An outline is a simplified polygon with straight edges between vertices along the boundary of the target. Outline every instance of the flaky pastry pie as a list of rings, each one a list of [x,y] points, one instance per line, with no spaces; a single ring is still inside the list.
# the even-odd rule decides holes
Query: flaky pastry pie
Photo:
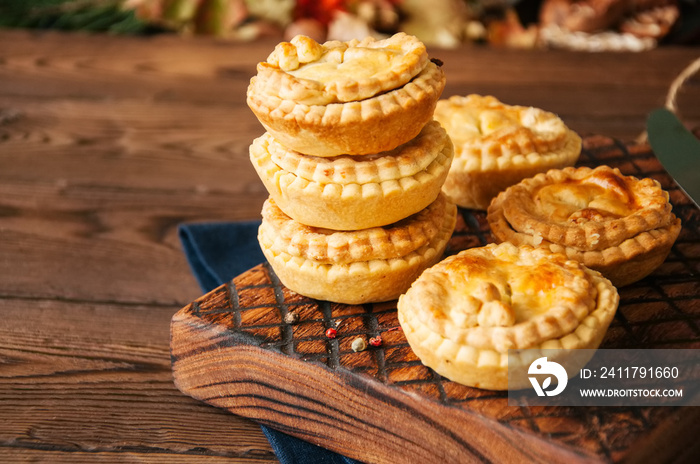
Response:
[[[617,309],[619,297],[615,287],[598,273],[563,255],[528,246],[518,247],[508,243],[469,249],[447,258],[425,271],[398,300],[398,318],[410,346],[423,363],[449,379],[468,386],[497,390],[530,387],[526,379],[523,385],[508,384],[508,349],[594,349],[598,347]]]
[[[491,96],[470,95],[452,97],[438,101],[434,116],[446,129],[455,146],[455,158],[443,189],[461,207],[484,210],[499,192],[523,179],[553,168],[561,168],[575,164],[580,154],[582,141],[578,135],[567,127],[557,115],[537,108],[507,105]]]
[[[664,261],[680,231],[681,221],[672,213],[668,195],[655,180],[649,178],[639,179],[621,174],[619,170],[604,165],[593,169],[584,167],[556,169],[522,181],[498,195],[489,206],[487,218],[493,234],[498,241],[508,241],[518,245],[525,244],[542,247],[565,254],[602,273],[617,286],[624,286],[645,277]]]
[[[247,93],[247,103],[265,128],[282,144],[296,151],[316,156],[335,156],[345,154],[371,154],[392,149],[412,139],[430,119],[445,84],[444,74],[439,66],[429,60],[425,46],[415,37],[403,33],[399,33],[382,41],[371,38],[346,42],[332,41],[320,44],[305,36],[297,36],[289,42],[280,43],[265,61],[258,64],[257,75],[252,78]]]
[[[441,193],[436,200],[425,209],[392,225],[356,231],[338,231],[308,226],[293,220],[279,209],[271,198],[265,202],[262,212],[263,221],[259,229],[258,239],[265,256],[282,283],[288,288],[308,297],[348,304],[385,301],[395,299],[409,287],[422,271],[440,260],[456,223],[456,206]]]
[[[339,230],[355,230],[391,224],[423,209],[435,200],[447,175],[453,155],[452,144],[444,129],[435,120],[427,123],[416,138],[392,150],[373,155],[324,158],[304,155],[287,148],[268,133],[255,140],[250,148],[250,157],[253,165],[271,196],[280,209],[297,221],[307,225]]]

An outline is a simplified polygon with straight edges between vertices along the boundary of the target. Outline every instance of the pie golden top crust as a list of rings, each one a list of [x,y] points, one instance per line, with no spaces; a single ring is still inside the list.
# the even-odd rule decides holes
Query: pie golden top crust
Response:
[[[327,157],[343,155],[365,155],[390,150],[414,138],[432,117],[435,106],[445,86],[445,75],[439,65],[429,59],[424,45],[416,37],[399,33],[382,41],[369,38],[359,41],[317,43],[306,37],[300,36],[278,45],[267,61],[259,64],[257,75],[252,77],[247,92],[247,103],[266,130],[285,146],[308,155]]]
[[[279,43],[264,63],[259,63],[257,76],[254,82],[254,91],[307,105],[326,105],[332,103],[359,101],[402,86],[415,77],[428,64],[428,56],[424,44],[414,37],[402,32],[383,40],[376,40],[372,37],[347,42],[331,41],[321,44],[306,36],[296,36],[291,41]]]
[[[508,105],[501,102],[493,96],[470,95],[466,96],[455,96],[438,101],[434,116],[446,129],[455,146],[455,159],[452,169],[459,171],[498,170],[541,163],[548,165],[559,160],[577,159],[581,149],[581,138],[567,127],[557,115],[538,108]]]
[[[477,351],[484,350],[505,353],[510,349],[581,347],[594,339],[599,339],[598,334],[579,328],[583,326],[597,326],[589,318],[600,320],[607,326],[617,308],[618,293],[608,280],[574,260],[570,260],[564,255],[528,246],[518,247],[506,242],[501,244],[469,249],[449,257],[425,271],[399,299],[398,306],[400,320],[407,322],[412,335],[417,326],[425,327],[432,335],[426,340],[413,340],[426,350],[438,350],[443,340],[448,340],[456,347],[464,346]]]
[[[285,253],[293,257],[298,257],[325,264],[346,264],[376,260],[389,260],[404,257],[430,243],[441,233],[447,209],[454,208],[444,195],[439,195],[437,199],[426,208],[415,214],[398,222],[385,227],[377,227],[355,231],[340,231],[308,226],[293,220],[279,209],[272,199],[268,199],[263,206],[262,214],[263,220],[259,232],[262,242],[278,253]]]
[[[489,209],[489,222],[495,234],[500,237],[512,235],[507,229],[533,236],[535,241],[546,241],[583,251],[598,251],[617,246],[629,239],[643,233],[668,227],[678,221],[671,211],[668,195],[655,180],[649,178],[639,179],[621,174],[619,170],[604,165],[593,169],[584,167],[553,170],[522,181],[501,194],[493,201]]]

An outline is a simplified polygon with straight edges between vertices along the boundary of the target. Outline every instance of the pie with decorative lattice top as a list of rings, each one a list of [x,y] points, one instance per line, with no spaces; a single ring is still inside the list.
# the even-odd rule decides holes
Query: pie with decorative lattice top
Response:
[[[489,206],[487,218],[494,237],[499,241],[508,241],[518,245],[525,244],[548,248],[579,260],[590,268],[598,270],[618,286],[626,285],[647,276],[664,261],[681,230],[680,220],[673,214],[668,195],[656,180],[622,175],[620,171],[606,166],[600,166],[594,169],[585,167],[553,170],[522,181],[498,195]]]
[[[491,96],[470,95],[452,97],[438,101],[434,116],[446,129],[455,146],[455,158],[443,189],[461,207],[485,210],[493,198],[503,190],[525,178],[550,169],[574,165],[581,152],[581,138],[566,126],[558,116],[538,108],[508,105]]]
[[[466,250],[445,259],[424,272],[398,300],[398,317],[410,346],[422,362],[440,374],[458,383],[481,388],[502,390],[508,388],[508,350],[521,349],[533,350],[594,349],[598,347],[616,311],[619,298],[615,287],[600,274],[561,254],[528,246],[517,247],[506,242]],[[522,388],[528,385],[511,385],[510,388]]]
[[[247,103],[263,125],[279,142],[296,151],[315,156],[335,156],[345,154],[371,154],[392,149],[412,139],[430,119],[445,84],[444,74],[437,64],[429,60],[425,46],[415,37],[401,32],[383,40],[370,38],[345,42],[331,41],[321,44],[305,36],[297,36],[290,41],[280,43],[265,61],[257,65],[257,75],[252,78],[247,93]]]

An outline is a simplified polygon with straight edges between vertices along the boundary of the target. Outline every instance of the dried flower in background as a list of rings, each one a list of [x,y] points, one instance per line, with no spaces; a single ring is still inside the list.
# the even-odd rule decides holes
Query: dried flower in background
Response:
[[[248,41],[268,37],[287,41],[296,35],[306,35],[319,42],[334,39],[342,41],[369,36],[380,38],[402,31],[416,36],[428,46],[449,48],[472,42],[511,48],[562,48],[587,51],[616,50],[638,51],[656,47],[660,41],[690,44],[700,42],[700,0],[433,0],[429,2],[418,0],[0,0],[0,27],[76,30],[122,34],[141,34],[159,32],[174,32],[185,35],[208,35],[234,40]]]
[[[537,47],[538,42],[538,29],[535,25],[531,25],[526,28],[522,25],[516,12],[511,7],[504,12],[503,20],[489,22],[486,28],[486,35],[488,43],[495,46],[501,46],[511,48],[529,49]]]
[[[638,51],[655,47],[658,41],[668,35],[678,19],[680,14],[677,0],[544,0],[540,10],[540,28],[543,32],[545,45],[563,48],[594,51],[616,51],[621,50]]]
[[[680,14],[678,6],[674,4],[669,4],[639,11],[630,16],[623,19],[619,26],[620,31],[624,33],[629,33],[638,37],[648,37],[656,39],[660,39],[666,36],[671,30],[678,19]]]

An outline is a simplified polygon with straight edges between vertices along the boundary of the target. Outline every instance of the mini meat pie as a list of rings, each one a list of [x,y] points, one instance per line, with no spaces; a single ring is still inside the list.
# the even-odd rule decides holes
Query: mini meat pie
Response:
[[[598,347],[617,309],[619,297],[615,287],[598,273],[563,255],[529,246],[518,247],[508,243],[469,249],[447,258],[423,272],[398,302],[398,318],[410,346],[423,363],[449,379],[468,386],[498,390],[529,387],[527,380],[521,385],[508,385],[508,349],[594,349]]]
[[[542,247],[565,254],[602,273],[617,286],[623,286],[641,279],[657,268],[666,258],[680,231],[680,220],[672,213],[668,195],[655,180],[649,178],[639,179],[621,174],[619,170],[604,165],[594,169],[586,168],[553,170],[522,181],[498,195],[489,206],[487,218],[493,234],[498,241],[508,241],[517,245],[525,244]]]
[[[422,130],[416,138],[392,150],[373,155],[326,158],[308,156],[289,149],[278,142],[270,134],[266,134],[254,141],[250,148],[250,156],[252,163],[277,206],[295,220],[306,225],[339,230],[355,230],[387,225],[418,212],[434,201],[439,194],[453,157],[452,144],[444,129],[436,121],[430,121]]]
[[[414,37],[400,32],[387,39],[377,40],[370,38],[346,42],[332,41],[320,44],[305,36],[297,36],[289,42],[280,43],[266,61],[258,64],[257,75],[252,78],[247,93],[248,105],[269,133],[285,146],[302,153],[317,156],[336,156],[346,154],[370,154],[390,150],[414,138],[430,119],[445,84],[444,74],[439,66],[429,60],[424,44]]]
[[[559,117],[554,114],[537,108],[506,105],[491,96],[470,95],[465,97],[455,96],[438,101],[434,116],[446,129],[455,146],[455,157],[443,189],[458,205],[467,208],[485,210],[491,201],[499,192],[523,179],[553,168],[560,168],[575,164],[581,152],[581,138],[567,127]]]
[[[338,231],[307,226],[292,219],[280,210],[272,199],[267,200],[262,209],[263,220],[259,230],[258,239],[265,256],[282,283],[288,288],[308,297],[348,304],[385,301],[395,299],[408,288],[423,270],[440,260],[456,223],[456,206],[441,193],[434,202],[421,211],[389,226],[355,231]]]

